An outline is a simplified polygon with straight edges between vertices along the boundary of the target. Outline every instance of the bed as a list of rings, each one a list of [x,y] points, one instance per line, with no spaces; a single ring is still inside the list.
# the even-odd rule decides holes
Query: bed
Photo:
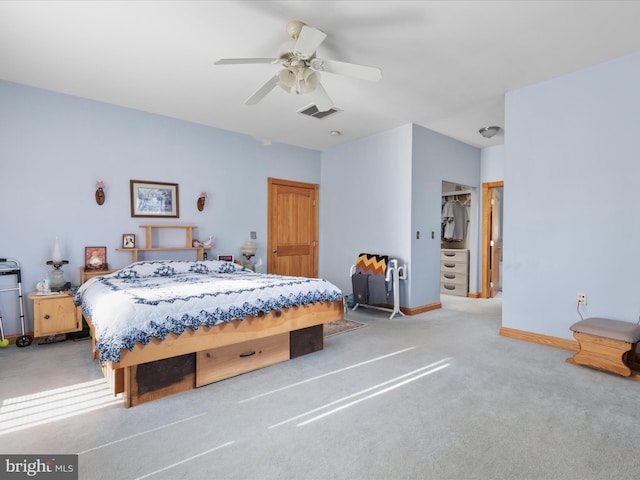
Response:
[[[343,294],[336,286],[322,279],[256,273],[234,263],[217,261],[143,261],[134,263],[114,273],[92,278],[79,288],[74,300],[90,327],[93,346],[93,357],[98,360],[114,394],[122,393],[125,406],[133,406],[323,349],[323,324],[343,318]]]

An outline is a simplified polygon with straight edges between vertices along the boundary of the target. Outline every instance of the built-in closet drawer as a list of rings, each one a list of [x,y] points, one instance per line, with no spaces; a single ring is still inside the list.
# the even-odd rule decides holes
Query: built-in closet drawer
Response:
[[[469,251],[465,249],[441,249],[441,274],[440,279],[441,287],[440,292],[446,294],[462,296],[467,296],[469,283],[468,279],[469,265]]]
[[[468,250],[445,249],[441,249],[441,261],[456,262],[461,262],[468,263]]]
[[[440,283],[443,284],[455,284],[468,285],[468,275],[464,273],[460,273],[445,271],[447,272],[441,272]]]
[[[468,263],[461,262],[445,261],[441,261],[441,273],[446,272],[464,274],[468,274]]]
[[[462,296],[467,296],[468,292],[468,289],[466,285],[443,283],[441,285],[440,293]]]

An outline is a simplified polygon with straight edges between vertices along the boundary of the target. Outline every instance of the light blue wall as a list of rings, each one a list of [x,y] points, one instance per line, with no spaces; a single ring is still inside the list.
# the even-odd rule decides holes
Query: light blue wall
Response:
[[[411,124],[394,129],[327,150],[322,155],[322,165],[320,201],[320,235],[319,274],[337,285],[346,293],[351,293],[350,267],[354,264],[358,254],[363,252],[387,254],[407,263],[411,261],[410,231],[411,227]],[[408,303],[406,285],[401,285],[401,305]]]
[[[440,302],[440,215],[442,179],[477,187],[480,179],[480,150],[421,127],[410,124],[325,151],[322,155],[320,230],[321,234],[320,275],[335,283],[346,293],[352,292],[349,269],[360,252],[381,253],[396,257],[407,266],[408,280],[401,282],[401,306],[412,308]],[[472,215],[477,218],[478,200],[474,197]],[[477,242],[472,242],[473,259],[477,258]],[[475,240],[477,234],[477,220],[470,234]],[[476,265],[472,264],[473,278],[477,277]],[[416,239],[416,231],[421,232],[420,239]],[[431,239],[432,230],[435,238]]]
[[[504,145],[499,145],[488,147],[481,149],[481,161],[480,184],[500,181],[504,181],[504,172],[506,159],[505,156],[505,149]],[[478,287],[478,292],[481,292],[482,278],[482,220],[484,213],[482,207],[482,201],[480,200],[480,205],[478,221],[479,222],[478,237],[478,251],[477,274],[476,280]],[[504,190],[501,197],[501,206],[504,206]]]
[[[636,249],[640,241],[640,209],[638,205],[638,186],[640,182],[639,140],[640,122],[640,55],[633,55],[526,88],[511,92],[506,97],[506,144],[504,227],[503,326],[563,338],[571,338],[570,325],[579,319],[576,309],[576,293],[586,291],[588,304],[582,311],[584,316],[601,316],[636,322],[640,313],[640,257]]]
[[[320,183],[320,152],[278,144],[266,148],[248,136],[0,81],[0,257],[16,258],[22,264],[24,292],[32,291],[47,270],[45,263],[50,257],[55,235],[62,239],[65,258],[71,262],[65,269],[67,279],[77,285],[85,246],[104,245],[108,247],[108,264],[113,267],[122,267],[130,262],[130,254],[114,251],[121,246],[122,233],[136,233],[139,246],[143,243],[141,224],[158,223],[197,225],[200,238],[216,235],[218,247],[212,255],[227,253],[239,256],[239,247],[252,230],[257,232],[258,257],[265,259],[267,176],[313,183]],[[132,179],[179,183],[180,218],[160,220],[130,217],[129,183]],[[6,333],[10,335],[19,331],[16,296],[11,293],[1,293],[0,298]],[[106,203],[98,207],[94,197],[96,180],[103,180],[106,185]],[[200,213],[196,207],[196,199],[201,191],[207,191],[209,196],[205,210]],[[28,311],[27,331],[32,329],[32,306],[25,300]],[[15,284],[12,277],[0,277],[0,287]]]
[[[475,188],[471,198],[470,221],[468,235],[473,240],[469,242],[470,258],[470,292],[477,292],[478,226],[480,166],[480,150],[433,131],[414,125],[413,130],[412,203],[412,227],[411,231],[412,253],[411,275],[413,280],[411,294],[412,306],[429,305],[440,301],[440,235],[442,195],[442,181],[462,184]],[[419,230],[421,239],[416,238]],[[430,237],[434,231],[434,240]]]
[[[503,181],[504,179],[505,157],[505,149],[504,145],[499,145],[497,146],[483,148],[481,151],[481,170],[480,174],[481,178],[481,184],[490,182]]]

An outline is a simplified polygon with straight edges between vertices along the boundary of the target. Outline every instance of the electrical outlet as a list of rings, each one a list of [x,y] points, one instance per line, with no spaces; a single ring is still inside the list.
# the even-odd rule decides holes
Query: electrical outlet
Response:
[[[586,293],[579,293],[578,292],[577,297],[578,304],[585,305],[587,304],[587,300]]]

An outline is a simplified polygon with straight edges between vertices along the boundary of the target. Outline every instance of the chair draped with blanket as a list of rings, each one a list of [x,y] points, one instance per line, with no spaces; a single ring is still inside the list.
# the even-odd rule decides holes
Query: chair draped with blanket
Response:
[[[381,255],[362,253],[358,256],[355,266],[355,273],[351,275],[354,299],[355,303],[359,304],[382,305],[392,304],[392,284],[386,280],[389,257],[385,255]]]
[[[351,266],[351,275],[354,304],[353,311],[361,305],[392,312],[391,319],[398,313],[405,315],[400,310],[398,292],[398,279],[405,279],[404,267],[399,267],[397,259],[391,259],[386,255],[382,255],[366,253],[360,253],[355,265]],[[392,304],[392,308],[387,307]]]

